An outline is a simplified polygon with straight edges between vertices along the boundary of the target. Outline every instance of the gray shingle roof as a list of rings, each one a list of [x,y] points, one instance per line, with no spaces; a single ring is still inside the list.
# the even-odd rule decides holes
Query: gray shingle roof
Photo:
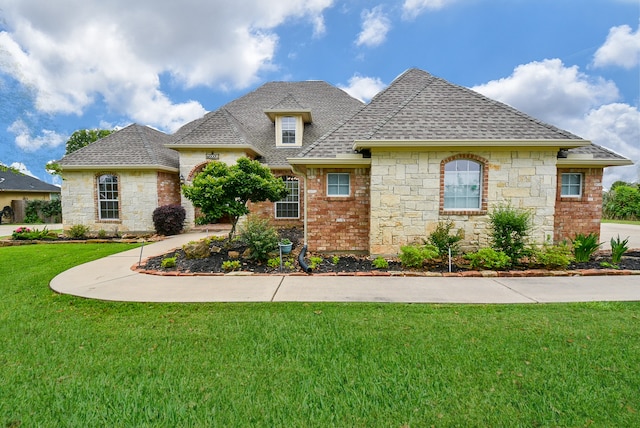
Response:
[[[314,120],[304,125],[302,148],[305,148],[360,110],[365,105],[340,89],[321,81],[306,81],[304,82],[272,82],[264,84],[254,91],[227,104],[215,111],[207,114],[204,118],[186,125],[177,132],[170,146],[178,149],[182,146],[222,144],[251,145],[256,151],[264,156],[264,162],[273,167],[288,166],[287,158],[295,155],[302,149],[276,147],[275,126],[264,111],[271,109],[309,110]]]
[[[35,192],[60,193],[60,187],[44,182],[36,178],[23,174],[12,171],[8,169],[0,168],[0,192],[12,191],[13,192]]]
[[[340,127],[324,136],[311,147],[299,154],[307,157],[333,157],[338,153],[353,153],[352,146],[355,140],[516,140],[566,139],[581,140],[577,136],[531,117],[509,106],[486,97],[467,88],[455,85],[421,70],[409,69],[395,80],[391,85],[374,97],[368,105]]]
[[[179,169],[179,158],[178,153],[164,146],[173,137],[148,127],[136,124],[132,124],[84,147],[63,157],[59,162],[64,171],[64,167],[83,166],[94,167],[120,165],[128,167],[143,166],[150,166]]]

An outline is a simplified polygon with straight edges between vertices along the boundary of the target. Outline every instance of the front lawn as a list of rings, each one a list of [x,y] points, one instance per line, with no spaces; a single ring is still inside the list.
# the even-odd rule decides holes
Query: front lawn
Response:
[[[357,427],[486,426],[634,426],[640,425],[640,303],[603,303],[536,305],[454,305],[271,303],[261,304],[134,304],[92,301],[53,293],[47,286],[52,277],[73,265],[132,247],[125,244],[58,244],[0,248],[0,426],[84,427],[89,426],[251,426]]]

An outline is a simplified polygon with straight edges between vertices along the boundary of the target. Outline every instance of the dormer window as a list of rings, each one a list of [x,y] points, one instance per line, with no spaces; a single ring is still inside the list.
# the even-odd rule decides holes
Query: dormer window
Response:
[[[282,145],[296,145],[296,135],[297,121],[295,117],[291,116],[285,116],[280,118],[281,122],[281,141]]]
[[[265,113],[275,125],[275,142],[277,147],[302,147],[304,125],[312,122],[311,111],[304,109],[267,109]]]

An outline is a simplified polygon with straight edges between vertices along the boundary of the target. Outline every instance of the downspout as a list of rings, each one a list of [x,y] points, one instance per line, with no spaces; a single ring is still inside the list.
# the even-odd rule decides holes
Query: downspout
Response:
[[[303,176],[303,185],[304,193],[303,200],[304,204],[303,215],[303,247],[299,254],[298,258],[298,262],[303,271],[307,273],[311,273],[311,269],[304,259],[308,246],[308,234],[307,232],[308,224],[307,220],[308,206],[307,175],[298,169],[297,169],[295,165],[291,165],[292,170],[295,174]]]

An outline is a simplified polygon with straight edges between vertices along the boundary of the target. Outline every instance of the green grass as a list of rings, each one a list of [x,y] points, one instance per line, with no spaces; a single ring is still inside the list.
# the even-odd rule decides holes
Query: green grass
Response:
[[[600,221],[603,223],[621,224],[640,225],[640,221],[622,220],[606,220],[604,219]]]
[[[534,426],[639,426],[640,416],[640,303],[613,303],[521,305],[299,304],[137,304],[92,301],[53,293],[47,286],[52,277],[75,264],[130,247],[122,244],[61,244],[0,248],[0,426],[79,427],[93,426],[184,427],[217,426],[311,427]]]

